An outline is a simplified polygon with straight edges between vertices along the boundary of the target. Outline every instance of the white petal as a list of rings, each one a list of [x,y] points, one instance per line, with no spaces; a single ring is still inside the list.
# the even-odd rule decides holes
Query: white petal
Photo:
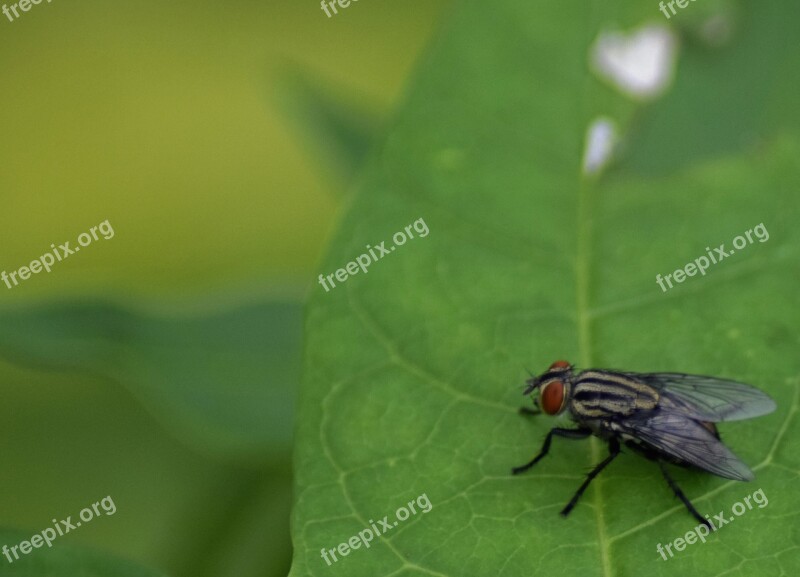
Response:
[[[671,83],[677,50],[677,39],[668,27],[661,25],[647,25],[628,35],[617,32],[602,32],[592,48],[591,62],[596,72],[613,83],[622,91],[636,98],[649,98],[659,94]]]
[[[607,118],[601,117],[594,120],[587,129],[586,140],[583,163],[583,170],[585,174],[596,174],[607,164],[611,157],[617,140],[617,129],[613,121]]]

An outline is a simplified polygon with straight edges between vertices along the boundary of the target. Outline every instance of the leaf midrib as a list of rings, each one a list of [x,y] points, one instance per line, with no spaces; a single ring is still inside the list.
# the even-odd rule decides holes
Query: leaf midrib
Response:
[[[591,330],[591,308],[589,302],[591,247],[591,196],[594,180],[582,175],[579,182],[578,191],[577,214],[577,246],[575,270],[576,274],[576,317],[579,355],[581,365],[586,368],[592,367]],[[598,544],[601,560],[601,565],[604,577],[612,577],[613,573],[603,507],[603,475],[598,475],[593,481],[593,488],[595,505],[594,509],[598,535]],[[590,439],[590,466],[594,467],[601,459],[602,442],[593,435]]]

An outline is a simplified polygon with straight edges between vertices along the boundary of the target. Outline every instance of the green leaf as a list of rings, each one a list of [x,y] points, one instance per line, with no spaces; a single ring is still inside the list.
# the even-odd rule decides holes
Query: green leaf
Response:
[[[466,1],[453,15],[426,61],[380,155],[370,168],[319,272],[330,274],[394,234],[423,217],[431,234],[410,241],[328,292],[316,286],[306,315],[306,348],[295,451],[296,497],[293,518],[293,577],[316,575],[435,575],[439,577],[545,575],[790,575],[798,571],[800,497],[793,487],[800,473],[798,452],[800,371],[797,295],[800,201],[800,139],[792,124],[761,122],[763,145],[757,150],[717,150],[667,176],[645,176],[623,156],[606,176],[589,178],[580,172],[587,126],[600,114],[613,117],[632,151],[638,144],[631,123],[658,113],[659,99],[649,104],[632,103],[587,70],[589,48],[600,30],[617,23],[638,24],[618,2],[545,1],[502,0],[491,5]],[[627,451],[596,479],[567,520],[559,515],[589,469],[607,454],[602,441],[554,441],[550,455],[527,474],[513,477],[509,470],[536,455],[547,431],[560,421],[541,416],[529,421],[517,414],[527,366],[537,373],[561,357],[583,366],[711,374],[752,383],[775,397],[779,408],[772,416],[721,425],[722,438],[757,474],[755,483],[738,483],[695,471],[676,469],[673,476],[702,513],[731,515],[731,507],[761,489],[770,501],[664,562],[655,548],[685,535],[697,525],[667,486],[655,464]],[[655,275],[668,274],[762,223],[771,235],[663,293]],[[327,566],[320,549],[333,549],[424,493],[433,506]],[[664,143],[651,154],[698,140],[717,143],[716,125],[683,126],[681,141]],[[743,22],[760,22],[776,9],[750,2],[743,9]],[[796,77],[768,99],[773,105],[798,99]],[[677,68],[702,47],[685,44]],[[752,68],[742,67],[739,82],[748,87]],[[647,5],[646,16],[658,19],[657,5]],[[794,9],[788,1],[778,3],[786,15]],[[708,98],[725,98],[707,85]]]
[[[264,462],[270,454],[286,454],[292,437],[291,418],[299,369],[300,304],[292,302],[270,302],[240,307],[230,311],[200,316],[162,316],[131,311],[114,305],[91,302],[76,302],[62,305],[49,305],[21,311],[0,313],[0,354],[11,360],[33,366],[87,371],[114,379],[128,387],[168,427],[196,447],[225,456]]]
[[[110,555],[70,545],[66,545],[54,542],[51,548],[32,549],[28,555],[20,555],[20,560],[14,559],[13,552],[8,552],[14,562],[10,564],[4,556],[0,565],[0,576],[7,577],[130,577],[161,577],[162,573],[141,567],[130,562]],[[6,544],[9,548],[31,538],[32,534],[25,534],[18,531],[0,530],[0,543]]]

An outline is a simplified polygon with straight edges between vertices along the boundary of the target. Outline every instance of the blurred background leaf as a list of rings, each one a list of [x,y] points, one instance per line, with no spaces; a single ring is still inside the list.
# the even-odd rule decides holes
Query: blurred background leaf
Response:
[[[119,577],[158,577],[162,574],[136,566],[132,563],[103,554],[73,547],[60,547],[55,549],[43,548],[39,550],[35,550],[37,554],[28,558],[21,555],[27,562],[16,561],[8,566],[4,565],[0,570],[0,574],[12,577],[41,577],[45,574],[49,577],[74,577],[78,575],[85,577],[105,577],[112,575]],[[26,535],[15,531],[0,531],[0,540],[5,543],[17,543],[31,538],[30,534]]]
[[[351,180],[362,166],[381,129],[378,113],[362,102],[360,106],[350,103],[346,96],[334,94],[332,89],[321,86],[309,73],[299,73],[300,66],[288,70],[278,84],[278,97],[289,118],[293,120],[314,157],[320,158],[320,169],[345,183]]]
[[[189,2],[112,5],[95,0],[35,5],[15,22],[0,21],[0,84],[3,167],[0,176],[0,270],[12,271],[108,218],[117,234],[9,291],[0,283],[0,387],[5,399],[0,417],[5,465],[0,469],[2,525],[33,533],[57,516],[70,514],[106,495],[114,496],[120,509],[101,526],[86,525],[63,544],[99,548],[176,577],[286,575],[291,555],[289,536],[291,411],[296,388],[300,307],[337,213],[341,196],[394,105],[444,3],[414,1],[401,6],[361,5],[337,20],[328,20],[317,3]]]
[[[199,451],[213,451],[222,457],[238,457],[261,463],[276,454],[286,456],[291,440],[294,386],[299,368],[301,305],[293,303],[265,303],[203,317],[159,318],[108,304],[90,303],[68,303],[15,312],[0,313],[0,355],[34,367],[45,367],[61,371],[76,369],[110,378],[127,386],[134,395],[141,398],[149,410]]]

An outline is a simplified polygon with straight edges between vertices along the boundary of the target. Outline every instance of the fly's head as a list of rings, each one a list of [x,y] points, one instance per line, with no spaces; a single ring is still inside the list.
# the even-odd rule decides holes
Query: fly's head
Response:
[[[572,365],[568,361],[560,360],[553,363],[546,372],[528,380],[524,395],[533,394],[534,404],[539,407],[548,415],[559,415],[566,408],[573,377]]]

